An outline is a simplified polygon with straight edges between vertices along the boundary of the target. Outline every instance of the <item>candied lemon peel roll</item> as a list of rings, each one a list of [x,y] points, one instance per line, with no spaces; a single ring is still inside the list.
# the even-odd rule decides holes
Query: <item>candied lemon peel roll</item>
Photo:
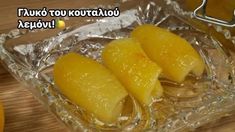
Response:
[[[149,59],[142,49],[139,43],[130,38],[127,38],[123,39],[115,40],[109,43],[104,49],[102,53],[102,58],[105,66],[107,66],[117,77],[122,83],[129,92],[130,93],[138,100],[142,103],[146,105],[150,104],[152,100],[152,98],[161,96],[163,91],[160,82],[158,81],[158,77],[161,72],[161,68],[155,63]]]
[[[123,105],[125,98],[128,94],[125,89],[115,76],[106,68],[102,65],[95,61],[75,53],[68,53],[57,60],[54,66],[54,73],[53,71],[55,83],[58,87],[62,94],[63,94],[69,99],[76,104],[84,108],[88,111],[92,113],[99,119],[107,123],[110,123],[116,120],[121,113]]]
[[[195,50],[186,40],[175,34],[165,29],[148,24],[146,24],[138,27],[133,30],[130,36],[138,41],[139,41],[144,51],[145,51],[149,58],[156,62],[163,70],[163,75],[167,78],[173,81],[180,82],[178,83],[182,82],[189,73],[190,72],[194,73],[196,76],[200,76],[203,73],[204,69],[204,63],[200,56]]]

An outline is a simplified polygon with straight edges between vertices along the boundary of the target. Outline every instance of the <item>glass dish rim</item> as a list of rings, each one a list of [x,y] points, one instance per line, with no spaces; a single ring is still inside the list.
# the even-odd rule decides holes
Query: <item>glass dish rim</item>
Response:
[[[5,66],[7,66],[6,70],[7,69],[11,72],[12,72],[11,68],[20,68],[20,67],[16,65],[12,65],[12,62],[16,62],[15,61],[13,57],[11,57],[11,53],[10,53],[6,50],[5,49],[3,45],[6,38],[8,36],[12,35],[12,36],[16,35],[17,38],[17,34],[15,34],[14,33],[15,29],[14,29],[9,32],[10,33],[4,34],[0,34],[0,57],[3,61]],[[230,31],[220,26],[209,24],[207,25],[211,27],[212,27],[218,32],[224,34],[225,38],[229,40],[234,44],[235,44],[235,36],[231,36],[231,35]],[[171,6],[177,9],[181,9],[180,12],[186,16],[184,17],[188,17],[192,18],[192,13],[193,12],[189,13],[180,8],[179,4],[175,1],[169,0],[162,0],[169,4],[173,4]],[[20,75],[18,74],[23,74],[19,72],[20,73],[11,73],[13,76],[17,76],[14,78],[21,79],[18,81],[26,83],[28,81],[30,81],[30,78],[26,78],[18,77],[16,77]],[[231,95],[228,95],[229,99],[228,97],[229,101],[230,99],[235,100],[235,99],[234,95],[235,91],[231,91]],[[35,82],[35,86],[32,87],[38,87],[37,85],[39,84],[36,84],[41,82]],[[161,130],[168,130],[168,128],[164,128]],[[235,106],[235,103],[234,106],[231,105],[231,107],[233,107]],[[39,93],[35,93],[33,94],[37,94]],[[27,74],[26,72],[25,74]],[[40,100],[39,98],[38,100]],[[200,126],[199,124],[198,126]],[[8,65],[9,64],[11,65]],[[183,116],[183,113],[182,114]]]

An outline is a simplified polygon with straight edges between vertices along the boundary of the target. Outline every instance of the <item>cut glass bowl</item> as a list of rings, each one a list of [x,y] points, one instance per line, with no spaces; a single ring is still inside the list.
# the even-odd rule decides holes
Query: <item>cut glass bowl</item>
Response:
[[[231,36],[229,30],[223,28],[219,26],[199,22],[193,19],[192,12],[184,10],[184,4],[182,1],[164,0],[136,0],[108,1],[102,0],[94,3],[90,2],[88,6],[84,4],[78,4],[78,8],[96,8],[100,7],[105,8],[110,8],[119,7],[121,13],[119,17],[93,17],[63,18],[69,26],[63,31],[53,30],[25,30],[13,29],[7,34],[0,34],[0,56],[3,61],[4,65],[14,77],[27,86],[27,87],[34,95],[43,104],[73,131],[140,131],[144,130],[149,131],[173,131],[192,130],[204,124],[217,119],[227,114],[235,108],[234,67],[234,51],[235,37]],[[100,55],[104,46],[110,41],[121,38],[128,37],[135,26],[148,23],[165,28],[179,35],[187,40],[200,54],[206,65],[206,69],[203,75],[198,78],[190,74],[183,83],[179,84],[170,81],[160,77],[164,90],[164,96],[156,100],[149,106],[142,106],[132,97],[128,98],[130,104],[125,104],[132,107],[130,112],[122,113],[116,123],[106,124],[96,119],[94,115],[86,112],[86,110],[74,104],[64,96],[60,92],[53,82],[53,64],[59,57],[69,52],[75,52],[95,60],[102,64]]]

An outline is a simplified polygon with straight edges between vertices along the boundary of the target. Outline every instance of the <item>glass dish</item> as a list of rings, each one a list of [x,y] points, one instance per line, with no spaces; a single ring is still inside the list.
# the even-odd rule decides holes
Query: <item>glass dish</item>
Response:
[[[91,1],[88,5],[78,3],[77,8],[85,7],[94,8],[100,7],[107,8],[113,8],[118,6],[121,11],[120,17],[102,18],[98,17],[59,18],[65,20],[68,25],[65,30],[23,30],[13,29],[7,34],[0,34],[0,56],[5,66],[15,78],[27,86],[39,101],[43,104],[73,131],[138,131],[142,130],[151,131],[173,131],[192,130],[208,122],[218,119],[235,109],[234,65],[235,37],[231,36],[229,30],[213,25],[199,22],[193,19],[192,12],[184,10],[184,5],[182,1],[178,0],[135,0],[109,1],[101,0],[93,3]],[[126,105],[132,106],[131,111],[123,112],[118,121],[111,124],[105,124],[98,120],[93,115],[86,112],[86,110],[74,104],[61,94],[54,84],[52,75],[54,62],[59,57],[69,52],[76,52],[85,56],[93,59],[101,63],[100,55],[104,46],[112,40],[127,37],[134,27],[145,23],[150,23],[168,29],[184,38],[191,43],[193,47],[197,50],[203,59],[206,65],[206,69],[203,75],[199,79],[190,74],[182,84],[177,84],[161,78],[164,89],[164,95],[161,99],[155,100],[149,107],[143,107],[134,99],[130,97],[129,101]]]

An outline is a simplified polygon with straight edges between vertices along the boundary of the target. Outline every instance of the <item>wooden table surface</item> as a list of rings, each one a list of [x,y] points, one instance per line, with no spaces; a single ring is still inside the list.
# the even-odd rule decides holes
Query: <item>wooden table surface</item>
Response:
[[[5,132],[45,132],[43,131],[52,132],[64,132],[68,131],[64,126],[59,123],[51,113],[48,113],[46,109],[34,99],[33,95],[25,88],[18,83],[0,64],[0,100],[3,102],[5,110]],[[75,4],[76,0],[67,1],[65,0],[31,0],[10,0],[6,1],[0,1],[0,33],[6,32],[10,29],[16,28],[16,20],[17,22],[16,11],[17,7],[22,7],[41,8],[45,6],[52,7],[68,7]],[[235,115],[220,119],[222,120],[206,125],[203,127],[196,130],[196,131],[219,132],[235,132]]]

